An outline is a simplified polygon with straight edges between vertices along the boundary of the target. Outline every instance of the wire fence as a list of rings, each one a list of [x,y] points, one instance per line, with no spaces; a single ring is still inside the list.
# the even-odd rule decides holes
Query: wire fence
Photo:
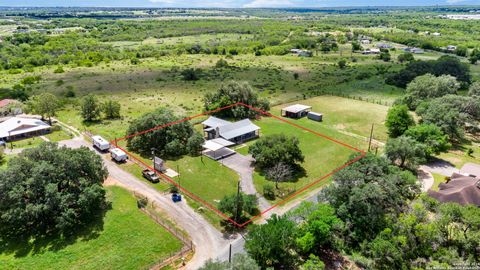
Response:
[[[156,209],[157,209],[158,205],[154,202],[149,203],[148,204],[148,199],[134,191],[133,190],[134,196],[138,198],[139,203],[138,205],[140,210],[168,231],[183,243],[183,247],[179,251],[175,252],[171,252],[157,260],[158,261],[147,268],[150,269],[160,269],[173,263],[178,260],[184,261],[186,256],[190,253],[194,253],[194,247],[193,243],[188,234],[183,231],[178,229],[172,222],[164,218],[160,217]],[[145,204],[140,203],[141,199],[147,201]]]

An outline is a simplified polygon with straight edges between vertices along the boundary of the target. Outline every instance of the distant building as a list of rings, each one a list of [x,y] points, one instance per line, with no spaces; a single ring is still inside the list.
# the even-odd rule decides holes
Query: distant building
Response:
[[[312,107],[310,106],[300,104],[296,104],[281,109],[281,114],[283,117],[296,118],[301,118],[307,116],[308,112],[310,112]]]
[[[13,115],[17,115],[22,113],[22,105],[19,101],[11,99],[2,99],[4,100],[0,100],[0,116],[6,116]]]
[[[313,55],[311,51],[299,49],[292,49],[289,51],[293,54],[295,54],[302,57],[311,57]]]
[[[251,139],[259,137],[260,128],[252,123],[249,119],[246,119],[235,122],[232,122],[211,116],[206,121],[202,122],[206,139],[210,140],[220,138],[231,142],[235,144],[239,144]]]
[[[448,45],[447,48],[448,51],[455,51],[457,48],[457,46],[452,45]]]
[[[7,141],[17,140],[34,136],[38,136],[43,135],[50,132],[51,126],[42,121],[37,119],[13,117],[1,123],[0,124],[0,140]]]
[[[374,48],[370,49],[367,49],[363,51],[362,50],[362,54],[366,55],[371,54],[380,54],[381,50],[380,52],[380,49]]]
[[[412,48],[408,47],[410,48],[405,48],[404,51],[407,52],[413,53],[416,54],[423,54],[424,52],[424,50],[419,48]]]
[[[362,39],[361,38],[360,43],[366,45],[371,44],[371,40],[367,39]]]
[[[441,33],[437,32],[432,33],[433,36],[441,36]]]
[[[378,43],[377,46],[377,48],[382,49],[390,49],[394,48],[392,45],[384,43]]]

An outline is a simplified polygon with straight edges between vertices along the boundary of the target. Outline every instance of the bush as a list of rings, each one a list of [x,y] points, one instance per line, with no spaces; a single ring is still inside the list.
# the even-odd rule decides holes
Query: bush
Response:
[[[65,72],[62,66],[58,66],[54,71],[54,73],[64,73]]]
[[[273,185],[269,184],[265,184],[263,187],[263,194],[266,199],[271,200],[275,200],[276,196],[275,193],[275,189]]]

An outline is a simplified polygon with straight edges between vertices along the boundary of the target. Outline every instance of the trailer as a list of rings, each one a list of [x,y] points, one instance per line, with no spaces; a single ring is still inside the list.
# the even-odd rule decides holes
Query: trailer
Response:
[[[124,162],[128,159],[128,155],[125,152],[118,148],[113,148],[115,149],[111,149],[110,152],[112,159],[118,162]]]
[[[110,143],[106,140],[100,136],[96,135],[97,136],[92,136],[93,146],[97,148],[98,150],[103,151],[107,151],[110,147]]]
[[[320,113],[312,112],[308,112],[307,116],[308,118],[308,119],[320,122],[323,120],[323,115]]]

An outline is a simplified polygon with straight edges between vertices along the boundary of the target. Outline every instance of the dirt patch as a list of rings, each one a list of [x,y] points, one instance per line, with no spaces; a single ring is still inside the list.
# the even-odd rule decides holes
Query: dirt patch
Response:
[[[118,181],[112,177],[110,176],[109,175],[105,181],[104,181],[103,185],[106,186],[112,186],[119,185]]]

